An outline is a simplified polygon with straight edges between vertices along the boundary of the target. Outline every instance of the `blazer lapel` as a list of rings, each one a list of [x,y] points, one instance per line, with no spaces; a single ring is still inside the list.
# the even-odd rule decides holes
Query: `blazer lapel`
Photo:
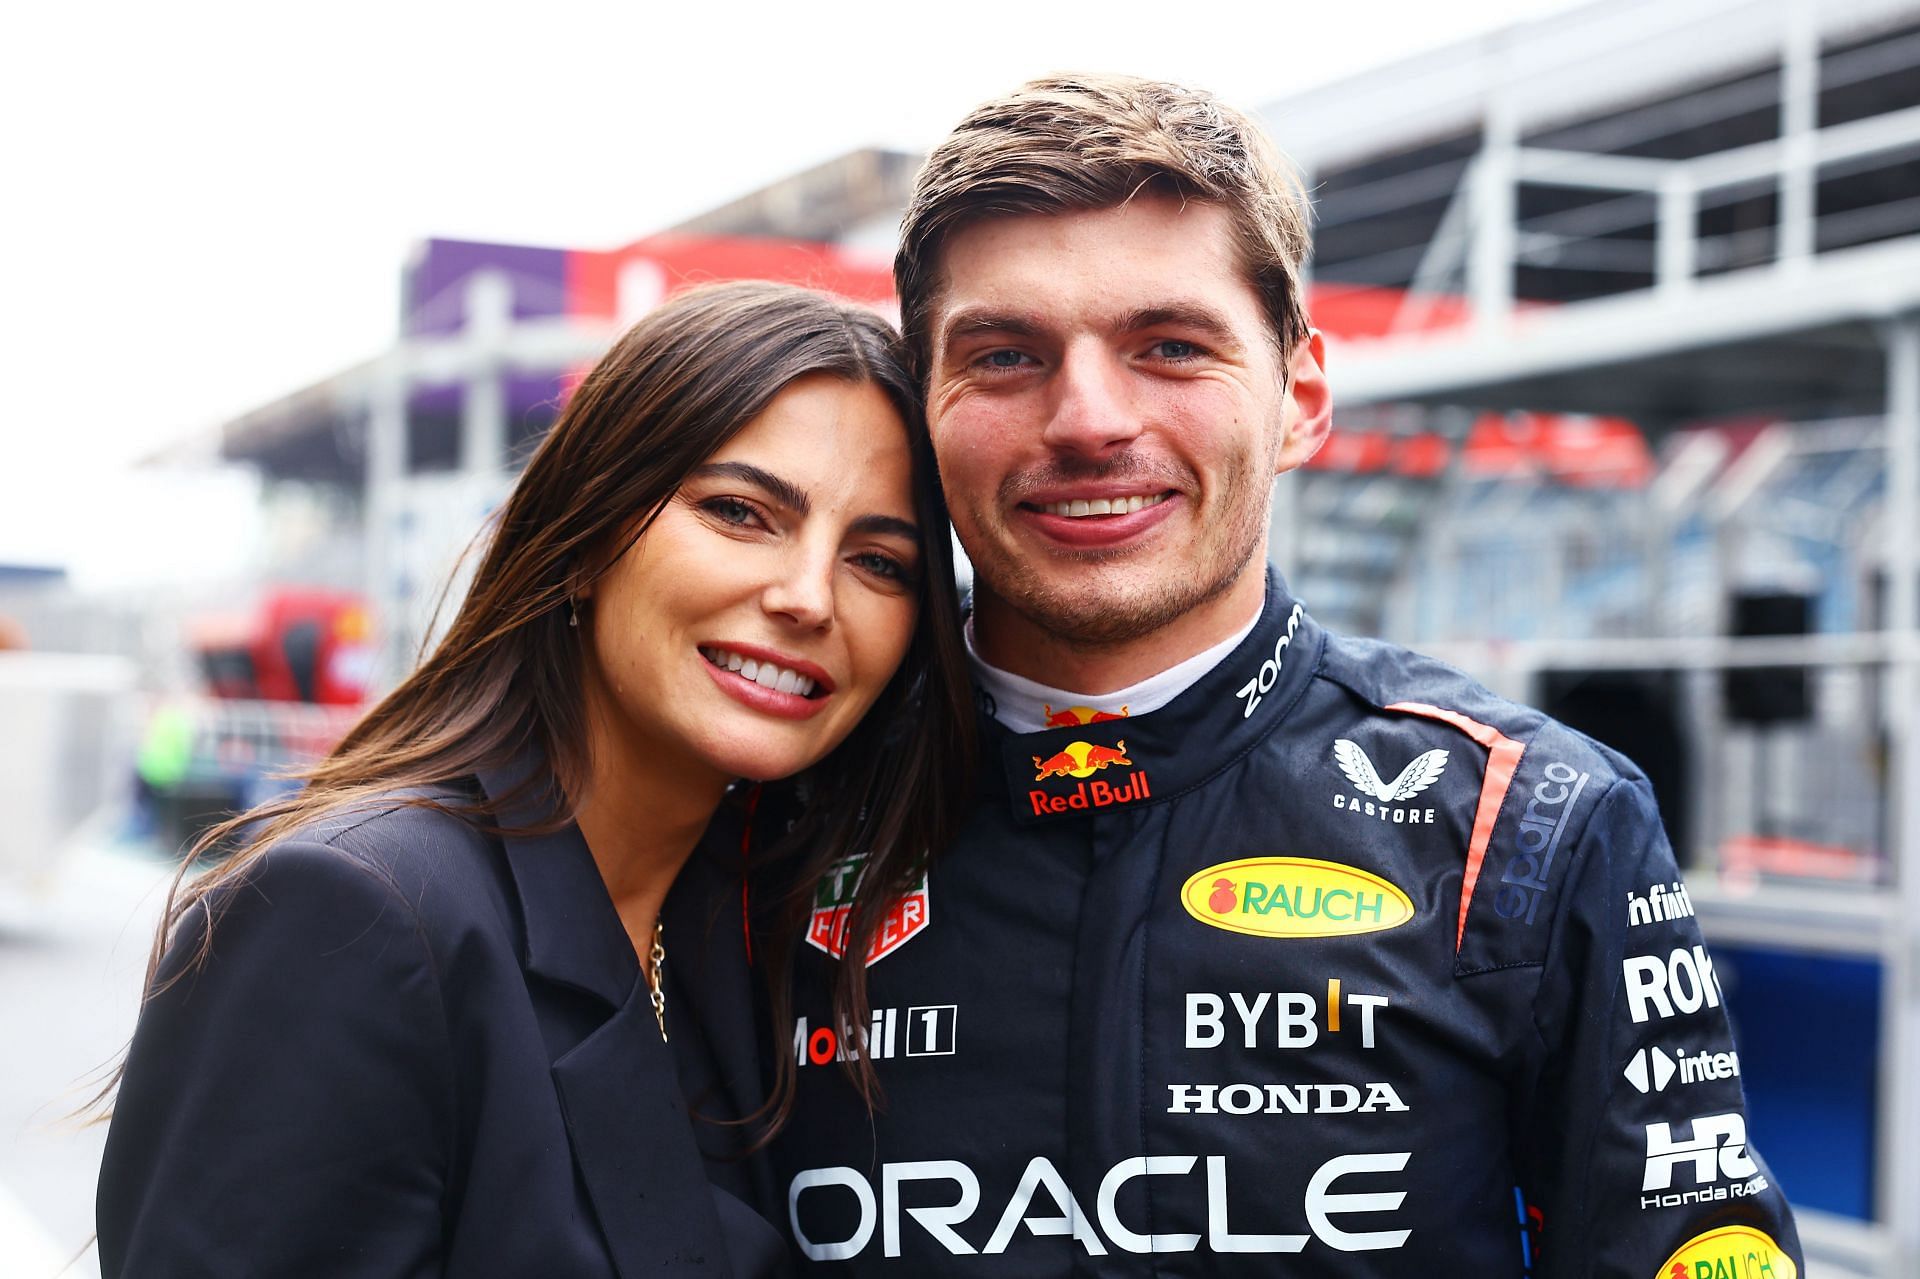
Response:
[[[637,957],[578,827],[570,824],[545,834],[502,838],[526,930],[523,965],[529,975],[585,992],[605,1002],[610,1016],[554,1062],[553,1075],[577,1165],[619,1272],[626,1279],[662,1274],[727,1275],[729,1267],[717,1213],[668,1047],[662,1042]],[[512,768],[479,775],[489,799],[520,796],[496,815],[504,827],[529,827],[550,819],[555,807],[550,781],[527,788],[524,781],[545,772],[537,760],[523,759]]]
[[[764,1102],[758,1064],[761,1035],[753,985],[756,978],[747,964],[740,877],[721,864],[716,850],[739,837],[731,822],[718,821],[684,867],[669,896],[663,913],[669,959],[665,966],[669,997],[669,1028],[678,1042],[684,1028],[700,1041],[733,1119],[749,1114]]]
[[[502,842],[521,907],[525,933],[524,966],[529,973],[596,995],[612,1009],[624,1004],[640,971],[638,959],[589,850],[576,825],[570,823],[543,834],[504,837]],[[518,796],[496,815],[501,826],[525,828],[549,822],[555,807],[551,779],[527,788],[522,779],[545,772],[536,762],[524,759],[513,769],[479,775],[481,784],[496,805],[506,796]]]
[[[773,1177],[767,1158],[746,1153],[752,1130],[733,1122],[756,1112],[766,1099],[759,1065],[765,1004],[755,996],[758,977],[747,964],[740,876],[726,869],[725,849],[738,845],[737,823],[716,819],[713,829],[682,870],[664,909],[667,952],[668,1024],[685,1094],[695,1110],[695,1143],[714,1160],[708,1174],[716,1183],[764,1205],[773,1203]]]
[[[638,983],[631,996],[601,1028],[560,1059],[553,1070],[575,1156],[620,1274],[627,1279],[663,1274],[725,1275],[731,1272],[718,1216],[666,1045],[662,1043],[644,983]]]

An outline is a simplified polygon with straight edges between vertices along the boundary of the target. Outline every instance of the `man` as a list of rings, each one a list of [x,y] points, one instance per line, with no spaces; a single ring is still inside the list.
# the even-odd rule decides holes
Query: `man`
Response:
[[[1264,566],[1270,481],[1313,455],[1330,427],[1323,345],[1302,310],[1298,269],[1308,241],[1303,199],[1255,126],[1202,93],[1117,76],[1043,79],[977,109],[929,158],[903,225],[896,275],[956,529],[978,572],[969,632],[984,717],[979,811],[870,950],[871,1022],[836,1026],[822,995],[836,955],[835,910],[857,866],[821,885],[793,1030],[798,1105],[775,1154],[798,1255],[864,1275],[1791,1275],[1800,1250],[1783,1194],[1748,1143],[1736,1059],[1715,978],[1644,777],[1622,757],[1411,652],[1326,634]],[[872,1061],[886,1101],[871,1117],[835,1061],[855,1053]]]

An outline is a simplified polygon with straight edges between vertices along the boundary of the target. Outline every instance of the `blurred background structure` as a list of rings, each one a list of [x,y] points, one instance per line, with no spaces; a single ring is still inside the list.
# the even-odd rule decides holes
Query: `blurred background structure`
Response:
[[[1799,1208],[1815,1275],[1920,1275],[1920,318],[1920,3],[1902,0],[1631,0],[1587,5],[1265,103],[1260,113],[1305,172],[1319,216],[1309,308],[1329,342],[1337,434],[1319,458],[1276,488],[1272,556],[1324,623],[1429,650],[1629,753],[1653,778],[1736,1021],[1755,1138]],[[861,148],[613,249],[426,240],[405,264],[398,332],[390,349],[163,450],[154,465],[214,464],[213,486],[251,505],[261,578],[246,585],[103,600],[75,591],[58,570],[0,567],[0,650],[7,762],[0,795],[35,818],[0,833],[0,876],[36,883],[82,819],[119,795],[165,848],[276,784],[275,771],[321,751],[430,639],[441,590],[579,375],[624,325],[678,287],[715,278],[762,277],[816,284],[889,308],[891,244],[918,155]]]
[[[1720,5],[1684,4],[1583,10],[1465,59],[1429,59],[1277,105],[1268,114],[1317,178],[1322,218],[1314,268],[1320,289],[1389,290],[1392,316],[1380,331],[1342,334],[1331,363],[1346,425],[1375,433],[1351,465],[1302,477],[1276,516],[1304,595],[1327,613],[1436,652],[1626,751],[1649,769],[1729,993],[1756,1133],[1798,1206],[1815,1255],[1873,1273],[1920,1273],[1920,972],[1920,769],[1915,598],[1920,533],[1920,14],[1900,5],[1750,7],[1739,23]],[[1633,422],[1644,451],[1610,447],[1588,414]],[[1392,97],[1389,119],[1366,109]]]

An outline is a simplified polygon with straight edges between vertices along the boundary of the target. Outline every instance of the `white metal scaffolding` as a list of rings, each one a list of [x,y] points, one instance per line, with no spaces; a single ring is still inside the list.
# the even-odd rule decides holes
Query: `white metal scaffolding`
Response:
[[[1920,107],[1817,128],[1821,28],[1809,0],[1776,5],[1782,115],[1777,139],[1677,161],[1524,146],[1501,92],[1483,99],[1482,145],[1415,276],[1416,288],[1436,292],[1458,280],[1474,311],[1468,326],[1345,344],[1331,356],[1343,407],[1393,403],[1623,414],[1657,431],[1685,421],[1766,411],[1791,420],[1839,401],[1885,417],[1886,460],[1880,555],[1887,590],[1877,630],[1780,638],[1673,637],[1463,646],[1448,654],[1491,677],[1556,668],[1708,670],[1782,666],[1885,671],[1890,889],[1864,886],[1810,896],[1775,886],[1731,891],[1708,872],[1693,891],[1709,936],[1725,942],[1873,959],[1883,972],[1873,1222],[1805,1213],[1803,1234],[1822,1266],[1891,1278],[1920,1274],[1920,235],[1820,252],[1817,182],[1822,168],[1907,154],[1920,145]],[[1516,300],[1515,283],[1526,250],[1516,194],[1524,184],[1639,194],[1655,211],[1649,288],[1541,309]],[[1758,186],[1778,194],[1775,250],[1771,264],[1707,276],[1701,269],[1700,201],[1717,189]]]

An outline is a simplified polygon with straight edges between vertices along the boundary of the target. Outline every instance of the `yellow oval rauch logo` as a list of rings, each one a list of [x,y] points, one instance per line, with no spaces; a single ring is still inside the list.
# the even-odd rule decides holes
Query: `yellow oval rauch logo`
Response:
[[[1244,934],[1279,938],[1353,935],[1395,928],[1414,918],[1413,901],[1396,885],[1367,871],[1330,861],[1288,857],[1260,857],[1221,863],[1194,874],[1182,887],[1181,900],[1188,913],[1205,924]]]
[[[1796,1279],[1796,1264],[1769,1235],[1753,1227],[1741,1225],[1721,1228],[1694,1237],[1663,1264],[1654,1279]]]

